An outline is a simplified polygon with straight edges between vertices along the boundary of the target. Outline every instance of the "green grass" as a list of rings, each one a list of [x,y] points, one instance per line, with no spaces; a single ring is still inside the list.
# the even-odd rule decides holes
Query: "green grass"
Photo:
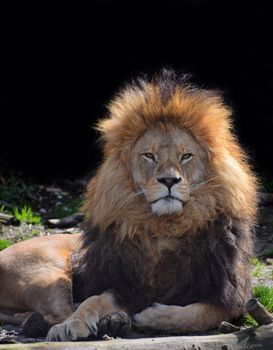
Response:
[[[248,314],[246,314],[243,318],[243,326],[258,326],[258,323]]]
[[[31,231],[31,235],[34,236],[38,236],[40,232],[40,231],[36,229],[32,229]]]
[[[253,288],[253,294],[256,298],[260,299],[259,300],[265,307],[269,312],[273,312],[273,286],[272,288],[262,285],[258,285]]]
[[[23,180],[19,177],[11,176],[7,179],[0,178],[0,197],[3,202],[8,202],[9,206],[2,205],[0,208],[0,212],[14,215],[15,219],[20,223],[25,222],[32,224],[39,224],[41,221],[41,217],[33,214],[32,208],[34,203],[36,204],[37,200],[35,197],[37,191],[34,186],[28,184]]]
[[[11,246],[11,242],[8,242],[10,241],[4,239],[0,239],[0,251],[10,246]]]
[[[41,217],[37,215],[34,215],[30,207],[24,206],[21,210],[17,208],[14,209],[14,215],[17,221],[21,222],[19,223],[25,222],[29,224],[36,224],[36,225],[41,223]]]
[[[1,205],[0,208],[0,213],[5,213],[6,212],[5,207],[5,205]]]
[[[31,223],[36,223],[40,221],[36,218],[32,219],[33,215],[30,213],[28,208],[33,211],[38,212],[42,208],[46,210],[46,217],[55,218],[62,218],[78,212],[83,200],[83,195],[76,195],[67,193],[60,201],[58,199],[54,193],[49,193],[46,191],[46,187],[36,184],[28,183],[19,177],[11,176],[8,178],[0,178],[0,196],[3,206],[0,205],[0,211],[10,214],[15,214],[16,218],[21,222],[25,221]]]
[[[254,258],[251,260],[251,264],[253,268],[252,271],[252,275],[255,277],[259,277],[261,275],[262,271],[266,266],[262,261],[257,258]]]
[[[5,205],[0,205],[0,213],[7,214],[12,214],[11,211],[12,210],[8,210]]]

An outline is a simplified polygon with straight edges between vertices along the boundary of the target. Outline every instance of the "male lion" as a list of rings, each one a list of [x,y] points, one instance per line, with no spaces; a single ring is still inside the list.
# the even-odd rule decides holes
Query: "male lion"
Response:
[[[48,334],[48,340],[79,340],[104,332],[106,328],[116,335],[124,332],[126,311],[138,325],[172,333],[185,333],[193,331],[203,331],[216,327],[224,320],[228,321],[241,315],[244,305],[250,294],[249,260],[252,253],[252,242],[251,233],[256,213],[256,180],[232,131],[230,112],[218,93],[194,87],[181,78],[177,78],[173,72],[165,70],[150,81],[140,80],[124,89],[110,104],[108,117],[98,124],[104,143],[104,160],[95,177],[90,181],[83,210],[86,216],[84,238],[77,235],[59,235],[29,240],[0,252],[0,308],[37,311],[51,327]],[[74,301],[83,301],[74,313],[72,304],[72,283]],[[28,319],[25,324],[25,332],[32,323]]]

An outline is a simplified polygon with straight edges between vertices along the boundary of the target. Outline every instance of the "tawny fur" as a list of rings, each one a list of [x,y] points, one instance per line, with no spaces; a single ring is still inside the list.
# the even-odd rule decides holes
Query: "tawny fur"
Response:
[[[0,308],[5,308],[14,313],[28,311],[36,311],[42,314],[47,321],[51,323],[56,323],[61,322],[71,314],[72,310],[72,297],[71,293],[72,283],[72,273],[71,254],[79,245],[79,234],[67,235],[58,234],[48,237],[34,238],[30,240],[18,243],[0,252],[0,279],[1,283],[0,294]],[[0,320],[5,321],[5,317],[0,316]]]

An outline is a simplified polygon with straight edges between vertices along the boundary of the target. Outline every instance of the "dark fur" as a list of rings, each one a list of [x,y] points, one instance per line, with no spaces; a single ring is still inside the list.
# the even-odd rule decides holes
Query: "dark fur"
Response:
[[[141,243],[141,237],[128,238],[121,242],[115,241],[115,228],[113,227],[103,234],[95,231],[85,233],[84,244],[88,252],[75,270],[74,281],[74,297],[83,300],[88,297],[111,289],[115,294],[120,305],[126,306],[131,314],[141,311],[155,302],[184,306],[196,302],[209,302],[229,309],[236,308],[242,308],[249,296],[250,284],[249,261],[252,249],[252,240],[249,225],[243,222],[233,222],[227,217],[219,216],[218,220],[210,225],[207,230],[203,230],[194,235],[188,233],[177,239],[176,250],[163,252],[158,264],[154,266],[150,257],[150,251]],[[150,285],[151,270],[155,281]]]
[[[42,315],[37,312],[34,312],[31,316],[26,319],[22,326],[22,332],[25,336],[33,338],[41,337],[45,337],[47,334],[49,330],[52,325],[51,325],[46,321],[45,320]]]

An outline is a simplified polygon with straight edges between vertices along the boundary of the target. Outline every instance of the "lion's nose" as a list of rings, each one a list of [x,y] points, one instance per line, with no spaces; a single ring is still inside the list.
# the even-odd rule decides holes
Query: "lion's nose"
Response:
[[[159,182],[167,186],[170,191],[170,189],[171,187],[176,184],[180,182],[181,182],[181,177],[166,177],[162,178],[157,178],[158,182]]]

